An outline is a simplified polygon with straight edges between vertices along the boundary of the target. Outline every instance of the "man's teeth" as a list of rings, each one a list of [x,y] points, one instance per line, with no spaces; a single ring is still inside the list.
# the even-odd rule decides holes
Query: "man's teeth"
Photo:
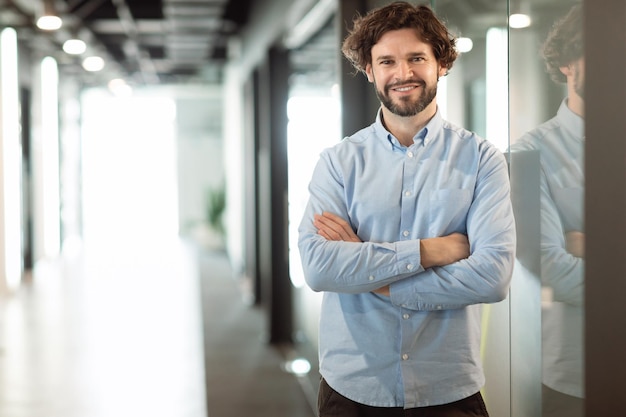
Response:
[[[407,87],[402,87],[396,88],[396,91],[402,91],[400,92],[408,91],[414,88],[415,87],[409,86]]]

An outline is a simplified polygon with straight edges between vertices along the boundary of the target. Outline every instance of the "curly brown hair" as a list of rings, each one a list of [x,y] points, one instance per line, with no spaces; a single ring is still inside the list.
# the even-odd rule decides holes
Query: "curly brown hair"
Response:
[[[415,6],[407,2],[398,1],[368,12],[365,16],[357,15],[354,20],[352,29],[344,40],[342,47],[342,53],[352,64],[356,70],[365,73],[365,67],[372,62],[371,52],[372,48],[384,34],[390,31],[409,28],[417,31],[419,37],[425,42],[431,45],[437,61],[449,71],[458,55],[456,48],[456,40],[428,6],[422,5]]]
[[[582,6],[578,4],[571,8],[569,12],[563,17],[555,22],[543,45],[542,51],[542,55],[545,62],[546,70],[554,82],[561,83],[566,83],[566,76],[560,71],[560,67],[564,67],[584,56],[584,46],[582,30]]]

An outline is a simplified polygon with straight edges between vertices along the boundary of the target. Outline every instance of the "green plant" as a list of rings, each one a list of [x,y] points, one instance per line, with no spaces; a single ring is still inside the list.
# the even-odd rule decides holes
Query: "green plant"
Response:
[[[209,188],[207,192],[207,204],[206,219],[208,223],[213,229],[221,234],[225,232],[223,217],[226,205],[226,194],[224,184],[215,188]]]

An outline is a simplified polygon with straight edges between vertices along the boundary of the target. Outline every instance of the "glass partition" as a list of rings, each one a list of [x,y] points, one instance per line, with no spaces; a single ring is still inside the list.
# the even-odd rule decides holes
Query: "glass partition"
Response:
[[[474,131],[492,142],[505,153],[510,163],[512,195],[518,232],[517,260],[509,298],[501,303],[484,306],[482,353],[487,379],[483,392],[491,415],[522,417],[583,416],[583,282],[584,278],[583,171],[583,99],[584,69],[581,32],[582,20],[573,0],[526,1],[488,0],[477,2],[437,0],[431,2],[438,14],[445,19],[452,32],[463,40],[459,44],[461,55],[440,87],[439,101],[445,117]]]
[[[522,397],[513,398],[513,416],[584,416],[583,406],[584,244],[583,204],[584,184],[583,162],[584,158],[584,70],[581,7],[571,0],[554,0],[547,2],[511,3],[509,69],[510,136],[511,148],[511,181],[516,193],[513,197],[518,209],[518,279],[511,292],[512,355],[512,366],[519,371],[510,377],[520,387],[520,394],[530,392],[541,397],[541,401],[529,406]],[[535,310],[531,317],[535,320],[536,312],[540,311],[541,379],[524,374],[526,356],[523,350],[516,352],[512,347],[523,346],[524,338],[514,344],[513,337],[529,327],[528,316],[514,313],[528,308],[531,304]],[[527,26],[513,28],[514,16],[521,13],[528,14]],[[528,199],[539,200],[538,208],[528,208]]]

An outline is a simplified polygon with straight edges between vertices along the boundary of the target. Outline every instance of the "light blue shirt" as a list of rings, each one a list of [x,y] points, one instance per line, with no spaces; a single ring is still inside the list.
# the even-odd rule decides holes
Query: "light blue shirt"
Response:
[[[306,281],[314,291],[324,291],[320,321],[320,372],[332,388],[347,398],[371,406],[412,408],[453,402],[478,392],[485,382],[479,352],[481,332],[481,303],[498,302],[507,296],[514,261],[515,229],[505,156],[491,144],[473,133],[444,121],[438,112],[415,137],[413,145],[405,147],[384,128],[379,113],[376,122],[321,153],[309,187],[310,198],[299,228],[299,245]],[[425,269],[421,266],[420,239],[447,235],[455,232],[468,234],[471,257],[446,266]],[[349,221],[363,243],[328,241],[319,235],[313,224],[313,215],[328,210]],[[390,298],[370,292],[390,283]]]
[[[512,146],[512,150],[538,150],[540,155],[541,237],[541,280],[544,286],[551,289],[552,301],[543,303],[542,322],[543,382],[553,389],[577,397],[584,397],[584,275],[585,266],[584,259],[573,256],[566,249],[565,233],[572,231],[585,232],[584,221],[584,119],[571,111],[567,105],[567,100],[562,101],[556,116],[524,135]]]

